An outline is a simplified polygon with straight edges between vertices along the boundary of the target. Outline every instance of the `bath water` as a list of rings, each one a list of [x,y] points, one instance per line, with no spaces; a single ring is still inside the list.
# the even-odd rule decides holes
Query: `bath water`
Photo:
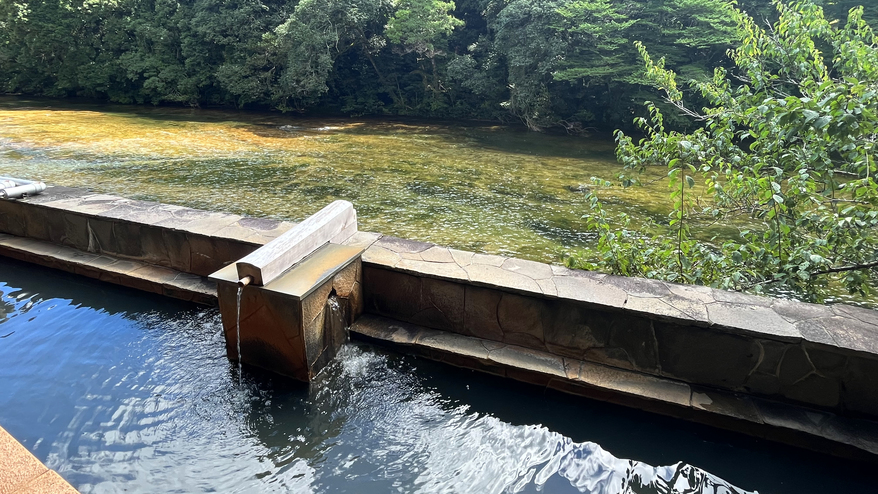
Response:
[[[242,372],[226,356],[220,317],[216,311],[0,258],[0,424],[83,493],[269,492],[362,493],[410,492],[683,493],[697,494],[874,492],[872,468],[809,452],[542,389],[353,342],[308,386],[244,367]]]

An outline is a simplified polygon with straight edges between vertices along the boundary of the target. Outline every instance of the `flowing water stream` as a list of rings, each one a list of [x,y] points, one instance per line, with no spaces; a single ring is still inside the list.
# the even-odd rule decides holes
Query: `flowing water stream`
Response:
[[[356,343],[347,344],[337,358],[308,386],[267,375],[245,366],[243,376],[226,357],[219,312],[0,258],[0,424],[83,493],[258,493],[519,492],[622,494],[741,494],[758,491],[763,494],[875,492],[872,468],[640,412],[553,392]]]

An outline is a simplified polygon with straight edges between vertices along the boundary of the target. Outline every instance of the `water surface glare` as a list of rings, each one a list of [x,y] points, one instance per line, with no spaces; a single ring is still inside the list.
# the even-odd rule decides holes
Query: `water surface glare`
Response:
[[[415,492],[684,493],[701,494],[843,492],[869,492],[872,487],[868,468],[646,414],[543,390],[359,344],[347,344],[339,357],[308,387],[244,368],[243,385],[239,384],[238,366],[226,359],[218,312],[0,259],[0,423],[45,462],[84,493],[137,492]]]

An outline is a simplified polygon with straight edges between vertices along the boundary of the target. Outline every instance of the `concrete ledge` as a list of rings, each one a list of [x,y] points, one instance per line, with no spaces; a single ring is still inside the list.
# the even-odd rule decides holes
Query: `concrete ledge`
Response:
[[[135,261],[118,259],[105,255],[91,254],[67,247],[36,240],[0,234],[0,255],[128,287],[183,300],[208,305],[216,305],[217,297],[215,284],[200,276]]]
[[[876,461],[878,453],[878,422],[837,416],[830,413],[769,400],[760,399],[721,390],[604,366],[585,361],[565,358],[527,348],[427,328],[366,314],[351,326],[352,335],[356,338],[396,347],[401,350],[460,367],[468,368],[576,395],[615,403],[786,443],[844,457]]]
[[[92,193],[82,188],[50,187],[45,193],[22,200],[0,201],[0,232],[26,238],[41,240],[95,254],[103,254],[169,268],[181,272],[205,276],[244,256],[290,229],[294,224],[276,220],[251,218],[231,214],[211,212],[153,202],[132,200],[114,196]]]
[[[391,237],[373,238],[363,257],[366,312],[445,331],[525,347],[556,355],[676,380],[801,404],[851,416],[878,417],[878,315],[877,311],[845,305],[826,306],[644,279],[619,277],[510,258],[468,252]]]
[[[79,494],[75,489],[55,472],[47,468],[22,445],[0,426],[0,494]]]

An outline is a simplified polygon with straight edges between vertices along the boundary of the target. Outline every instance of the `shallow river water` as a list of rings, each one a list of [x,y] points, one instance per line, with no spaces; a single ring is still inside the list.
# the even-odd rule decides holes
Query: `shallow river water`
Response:
[[[310,385],[299,385],[245,367],[240,385],[237,366],[226,359],[218,312],[0,258],[0,424],[83,493],[130,493],[397,492],[498,493],[502,492],[690,494],[874,492],[871,469],[864,466],[524,385],[399,354],[354,342]]]
[[[588,245],[590,238],[582,217],[588,209],[583,192],[594,176],[612,180],[619,170],[611,136],[583,137],[539,134],[502,126],[448,124],[405,121],[300,118],[273,113],[77,104],[0,96],[0,174],[25,177],[70,186],[81,186],[115,194],[207,209],[294,220],[301,220],[337,198],[355,203],[362,229],[471,250],[551,262],[574,250]],[[650,187],[621,190],[607,196],[611,212],[627,211],[638,219],[666,220],[665,183],[661,182]]]

